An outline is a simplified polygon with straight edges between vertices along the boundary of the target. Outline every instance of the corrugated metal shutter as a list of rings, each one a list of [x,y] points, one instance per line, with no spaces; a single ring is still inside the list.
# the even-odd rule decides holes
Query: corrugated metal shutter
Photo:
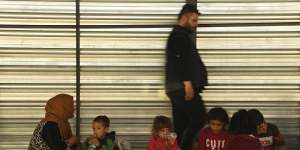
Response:
[[[43,117],[45,102],[51,97],[58,93],[68,93],[75,96],[75,28],[64,28],[58,26],[65,25],[75,25],[75,3],[70,1],[30,1],[2,1],[0,3],[0,96],[0,149],[26,149],[33,131],[39,120]],[[73,126],[75,121],[72,121]]]
[[[204,15],[200,17],[200,26],[198,36],[198,45],[209,72],[209,85],[203,95],[208,107],[223,106],[231,113],[241,108],[257,108],[263,111],[267,119],[278,124],[281,130],[286,137],[290,149],[299,149],[299,97],[299,84],[300,80],[299,61],[299,23],[299,3],[295,1],[282,2],[277,0],[244,2],[240,0],[208,0],[198,3],[199,8]],[[82,29],[82,39],[82,100],[83,136],[91,132],[89,124],[94,116],[100,114],[106,114],[112,118],[112,127],[131,141],[135,149],[144,149],[150,133],[152,119],[155,115],[162,114],[170,116],[170,109],[169,102],[165,96],[163,87],[164,55],[165,41],[171,28],[166,27],[155,27],[155,25],[171,25],[175,23],[176,16],[184,2],[166,1],[156,3],[152,1],[129,1],[124,2],[116,1],[117,2],[94,3],[82,3],[84,10],[81,21],[86,25],[104,25],[97,28]]]
[[[83,139],[88,135],[92,133],[91,124],[92,119],[96,116],[102,114],[108,115],[111,119],[112,125],[111,129],[116,130],[118,134],[123,136],[130,141],[133,149],[145,150],[148,142],[150,133],[152,120],[155,115],[162,114],[170,116],[170,111],[169,102],[165,96],[164,92],[163,77],[164,53],[165,41],[171,28],[158,27],[162,25],[170,25],[175,23],[177,14],[185,2],[184,0],[129,0],[125,1],[90,1],[81,3],[81,25],[101,25],[93,28],[82,28],[81,31],[81,96],[81,118],[82,116],[81,128]]]
[[[300,106],[300,90],[299,86],[300,82],[300,57],[299,53],[300,43],[300,20],[299,16],[300,10],[300,1],[287,1],[265,0],[261,1],[223,0],[217,0],[213,2],[208,0],[198,2],[198,8],[203,14],[200,18],[200,25],[204,27],[198,28],[197,45],[204,61],[208,67],[209,77],[209,85],[203,95],[208,108],[216,106],[224,106],[231,114],[238,109],[243,108],[247,109],[252,108],[256,108],[262,111],[268,121],[277,124],[286,138],[288,149],[293,149],[295,150],[300,148]]]
[[[300,5],[298,0],[250,0],[246,2],[239,0],[203,0],[198,3],[199,8],[204,15],[200,17],[200,27],[198,31],[198,47],[209,72],[209,85],[203,95],[208,107],[223,106],[231,113],[240,108],[258,108],[263,111],[267,119],[278,124],[281,130],[287,138],[289,149],[299,149],[300,102],[299,87],[300,81],[299,42],[299,10]],[[100,114],[106,114],[111,118],[112,124],[111,128],[127,138],[131,143],[134,149],[144,149],[149,137],[152,119],[156,115],[161,114],[171,116],[169,102],[164,93],[163,77],[164,73],[164,49],[171,25],[176,22],[176,17],[185,0],[83,0],[81,6],[81,41],[81,130],[82,140],[91,133],[91,119]],[[44,0],[34,1],[0,1],[0,25],[47,25],[31,27],[0,28],[0,149],[26,149],[29,139],[36,124],[43,115],[43,108],[46,100],[57,93],[67,93],[75,95],[75,29],[68,26],[64,27],[60,25],[75,25],[75,0],[52,1]]]

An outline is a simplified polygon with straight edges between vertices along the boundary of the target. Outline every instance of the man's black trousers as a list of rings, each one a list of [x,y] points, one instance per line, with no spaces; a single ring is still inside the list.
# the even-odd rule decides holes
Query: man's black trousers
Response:
[[[172,107],[173,119],[174,129],[177,134],[177,141],[180,146],[180,150],[191,150],[192,147],[195,139],[198,134],[199,130],[205,125],[206,121],[206,112],[204,104],[198,92],[196,92],[194,97],[191,101],[186,101],[184,97],[185,93],[183,89],[171,92],[167,94],[171,101]]]

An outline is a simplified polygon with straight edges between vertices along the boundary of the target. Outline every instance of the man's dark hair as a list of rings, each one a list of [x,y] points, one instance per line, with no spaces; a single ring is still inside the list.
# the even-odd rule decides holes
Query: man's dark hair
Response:
[[[264,116],[263,115],[259,110],[255,109],[251,109],[248,111],[250,118],[251,120],[252,118],[252,120],[255,124],[256,126],[261,124],[265,122]]]
[[[182,8],[178,16],[178,19],[181,19],[182,16],[188,13],[195,13],[199,15],[200,15],[200,12],[198,10],[196,5],[194,4],[185,4]]]
[[[94,118],[93,122],[97,122],[100,123],[105,127],[109,127],[110,125],[110,121],[108,117],[104,115],[99,115],[101,116],[96,116],[98,117]]]
[[[256,127],[254,122],[250,118],[249,114],[246,110],[242,109],[235,113],[233,115],[230,122],[229,128],[229,132],[232,134],[255,134],[256,132]]]
[[[215,120],[217,120],[224,123],[224,125],[228,124],[229,122],[229,118],[227,113],[226,110],[220,107],[216,107],[218,108],[212,108],[208,113],[208,121]]]

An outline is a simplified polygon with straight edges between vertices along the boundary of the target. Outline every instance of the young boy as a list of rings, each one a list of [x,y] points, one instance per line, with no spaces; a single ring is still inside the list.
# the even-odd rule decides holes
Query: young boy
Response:
[[[208,127],[201,130],[199,139],[198,144],[198,150],[223,150],[226,148],[229,137],[229,135],[226,130],[226,125],[228,124],[229,120],[229,118],[227,112],[222,108],[212,108],[208,113],[208,122],[209,126]]]
[[[266,122],[262,114],[259,110],[255,109],[248,110],[250,117],[255,124],[256,126],[256,132],[255,136],[260,139],[259,140],[264,150],[275,150],[275,148],[279,150],[287,150],[286,145],[284,139],[276,125],[269,123]]]
[[[82,150],[92,150],[90,149],[96,150],[130,150],[130,144],[126,141],[120,138],[116,137],[116,135],[115,131],[109,132],[109,128],[110,122],[109,118],[106,116],[97,116],[93,121],[93,135],[92,135],[84,142]]]

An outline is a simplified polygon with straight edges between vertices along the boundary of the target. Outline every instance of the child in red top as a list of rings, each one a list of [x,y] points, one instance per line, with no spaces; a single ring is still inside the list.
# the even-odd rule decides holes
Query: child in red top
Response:
[[[171,121],[170,118],[163,116],[158,116],[154,118],[154,119],[152,131],[152,136],[150,141],[149,141],[147,150],[179,150],[179,148],[176,139],[176,135],[175,133],[171,133],[172,129]]]
[[[262,113],[258,110],[256,109],[252,109],[248,111],[251,119],[253,120],[256,126],[256,131],[255,135],[259,140],[264,150],[276,150],[274,149],[281,150],[287,150],[287,149],[284,138],[283,137],[278,128],[275,124],[269,123],[266,122],[264,117]]]
[[[229,127],[230,139],[228,142],[228,150],[262,150],[262,147],[258,139],[254,136],[256,128],[254,122],[250,118],[249,114],[246,110],[242,109],[235,113],[233,115],[231,119]]]
[[[212,108],[208,113],[208,124],[209,126],[201,130],[200,133],[198,143],[198,150],[225,150],[229,139],[229,135],[226,130],[226,126],[229,122],[229,118],[227,112],[222,108]]]

